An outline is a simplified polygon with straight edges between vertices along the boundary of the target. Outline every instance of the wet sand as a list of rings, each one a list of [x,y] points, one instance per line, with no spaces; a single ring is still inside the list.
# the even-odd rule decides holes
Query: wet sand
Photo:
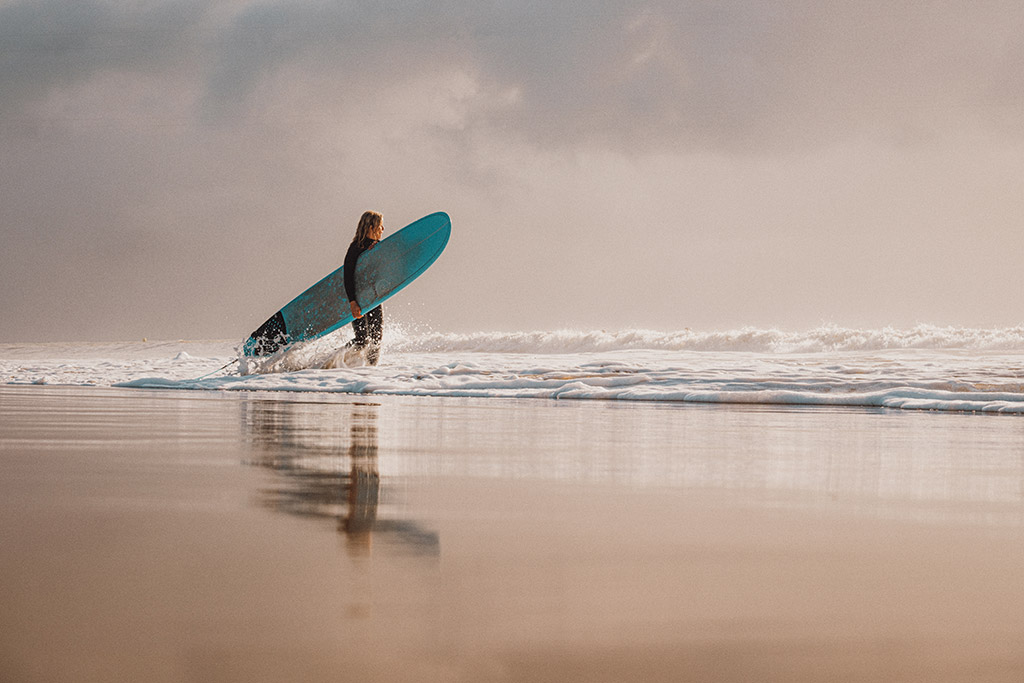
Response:
[[[788,409],[253,393],[249,394],[0,386],[0,681],[26,681],[1021,681],[1024,669],[1024,420],[1014,417],[845,409]]]

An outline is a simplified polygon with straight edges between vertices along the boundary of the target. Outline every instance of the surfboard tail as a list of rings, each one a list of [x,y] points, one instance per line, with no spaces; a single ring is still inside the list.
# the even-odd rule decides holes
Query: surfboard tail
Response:
[[[268,355],[276,351],[288,343],[288,338],[285,321],[281,311],[278,312],[252,333],[243,346],[243,355],[248,357]]]

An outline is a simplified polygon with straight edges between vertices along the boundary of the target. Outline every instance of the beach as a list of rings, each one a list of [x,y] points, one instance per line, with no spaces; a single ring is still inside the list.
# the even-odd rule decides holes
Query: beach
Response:
[[[833,406],[731,405],[260,391],[174,391],[131,388],[0,385],[0,529],[2,590],[0,677],[6,681],[621,681],[1019,681],[1024,675],[1024,591],[1018,579],[1024,569],[1024,423],[1017,416]]]
[[[0,569],[0,683],[1024,683],[1024,316],[1014,292],[1023,292],[1024,2],[431,2],[0,0]]]

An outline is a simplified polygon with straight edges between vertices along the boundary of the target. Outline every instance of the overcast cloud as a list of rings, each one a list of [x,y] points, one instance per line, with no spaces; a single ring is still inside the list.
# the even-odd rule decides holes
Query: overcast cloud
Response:
[[[453,241],[436,266],[389,307],[391,319],[445,330],[557,328],[688,327],[957,324],[994,326],[1024,323],[1018,293],[1024,289],[1019,257],[1024,247],[1024,8],[1017,1],[947,2],[507,2],[345,3],[299,0],[259,2],[34,0],[0,3],[0,268],[2,340],[243,337],[299,291],[339,264],[360,212],[377,208],[391,230],[438,209],[453,216]]]

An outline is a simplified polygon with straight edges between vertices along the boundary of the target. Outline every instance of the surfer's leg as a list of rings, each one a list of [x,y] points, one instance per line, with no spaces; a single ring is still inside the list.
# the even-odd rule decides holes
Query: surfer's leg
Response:
[[[365,315],[361,318],[353,320],[352,324],[354,332],[354,337],[350,344],[352,346],[360,348],[365,347],[368,342],[368,325],[367,316]]]
[[[378,306],[367,313],[364,317],[366,321],[366,328],[367,340],[372,343],[380,344],[382,339],[383,323],[383,316],[382,307]]]
[[[383,328],[383,316],[382,307],[378,306],[364,315],[366,322],[366,343],[367,349],[366,356],[368,364],[372,365],[376,365],[379,359]]]

